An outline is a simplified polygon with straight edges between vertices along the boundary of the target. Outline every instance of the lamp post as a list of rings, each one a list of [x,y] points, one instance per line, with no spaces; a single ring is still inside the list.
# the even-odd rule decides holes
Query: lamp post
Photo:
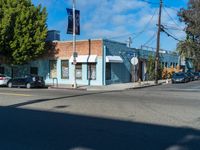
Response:
[[[75,26],[76,28],[76,23],[75,8],[75,0],[73,0],[73,58],[74,72],[74,80],[73,87],[76,88],[77,88],[76,77],[76,56],[77,58],[76,51],[76,31]]]

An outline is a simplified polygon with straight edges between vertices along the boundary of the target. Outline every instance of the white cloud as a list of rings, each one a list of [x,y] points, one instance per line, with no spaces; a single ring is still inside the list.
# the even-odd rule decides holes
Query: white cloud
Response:
[[[143,31],[142,35],[138,38],[134,39],[135,44],[142,44],[147,40],[154,35],[157,30],[156,26],[158,17],[158,6],[153,5],[153,6],[145,2],[138,0],[76,0],[77,9],[79,9],[81,13],[81,37],[86,38],[92,38],[113,37],[117,37],[133,33],[137,33]],[[72,0],[32,0],[37,3],[41,3],[49,8],[48,10],[53,11],[65,10],[67,6],[68,7],[72,7]],[[176,9],[180,8],[165,8],[171,17],[168,16],[164,10],[162,13],[162,23],[165,24],[177,27],[177,24],[184,28],[184,24],[182,24],[178,21]],[[66,32],[66,28],[61,26],[66,26],[65,21],[61,20],[54,23],[50,27],[54,27],[62,32]],[[185,37],[184,32],[175,30],[170,30],[176,37],[181,39]],[[152,17],[156,9],[157,11],[153,18]],[[128,38],[127,36],[123,36],[124,40]],[[173,22],[171,18],[175,20]],[[153,19],[150,21],[151,17]]]

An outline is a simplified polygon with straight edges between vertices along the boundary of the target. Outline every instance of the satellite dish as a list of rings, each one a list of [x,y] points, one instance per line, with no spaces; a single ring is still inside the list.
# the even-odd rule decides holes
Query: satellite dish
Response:
[[[131,60],[131,64],[136,65],[138,64],[138,58],[137,57],[133,57]]]

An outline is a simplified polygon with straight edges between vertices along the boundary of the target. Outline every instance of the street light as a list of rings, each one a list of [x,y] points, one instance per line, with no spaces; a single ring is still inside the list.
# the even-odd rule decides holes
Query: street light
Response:
[[[76,77],[76,59],[77,55],[76,50],[76,30],[75,29],[76,25],[75,10],[75,0],[73,0],[73,57],[74,71],[74,80],[73,87],[76,88],[77,88]]]

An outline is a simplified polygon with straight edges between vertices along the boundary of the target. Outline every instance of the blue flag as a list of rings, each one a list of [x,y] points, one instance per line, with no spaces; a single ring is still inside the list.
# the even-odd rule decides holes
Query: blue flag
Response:
[[[67,34],[73,34],[73,11],[74,10],[70,9],[67,8],[68,19],[68,23]],[[75,10],[75,33],[76,35],[80,35],[80,11],[79,10]]]

